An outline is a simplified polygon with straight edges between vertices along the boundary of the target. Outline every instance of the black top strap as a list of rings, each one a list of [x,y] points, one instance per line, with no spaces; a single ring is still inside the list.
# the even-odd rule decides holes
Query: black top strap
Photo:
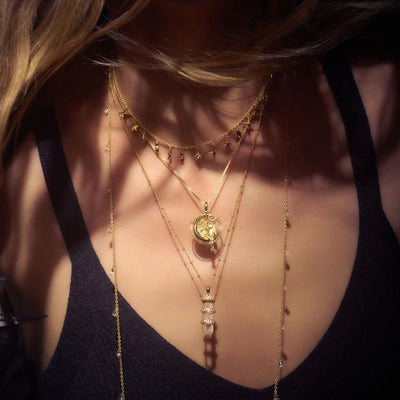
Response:
[[[55,114],[53,109],[47,109],[39,114],[35,121],[34,132],[37,143],[40,159],[52,204],[72,262],[81,262],[83,255],[92,249],[89,236],[72,182],[69,171],[58,128]]]
[[[355,184],[357,189],[360,211],[360,220],[364,221],[370,217],[378,213],[383,212],[382,208],[378,176],[376,165],[375,153],[369,123],[361,97],[354,79],[350,64],[342,48],[337,48],[324,57],[321,61],[324,72],[334,96],[345,126],[348,143],[354,174]]]

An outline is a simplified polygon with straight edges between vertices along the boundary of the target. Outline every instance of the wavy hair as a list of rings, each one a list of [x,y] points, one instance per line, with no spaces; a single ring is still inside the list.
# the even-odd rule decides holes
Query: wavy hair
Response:
[[[230,0],[229,10],[220,24],[221,36],[225,42],[224,50],[199,54],[184,54],[171,56],[167,49],[154,48],[138,41],[121,36],[119,28],[131,22],[147,7],[150,0],[125,1],[121,0],[1,0],[0,8],[0,158],[10,140],[15,134],[28,109],[40,90],[56,72],[92,45],[107,38],[116,41],[134,51],[137,57],[136,67],[168,70],[193,83],[216,86],[230,85],[305,59],[322,55],[343,41],[357,34],[369,23],[376,18],[399,8],[398,2],[389,0],[373,1],[313,0],[252,0]],[[113,8],[113,19],[108,17],[106,11],[107,7]],[[107,59],[93,61],[107,64]]]

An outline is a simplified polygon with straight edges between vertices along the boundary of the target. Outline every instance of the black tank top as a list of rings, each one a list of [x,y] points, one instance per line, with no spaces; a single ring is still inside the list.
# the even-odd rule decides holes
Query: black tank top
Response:
[[[399,327],[400,293],[400,245],[382,209],[374,151],[368,120],[349,65],[340,52],[336,51],[325,57],[322,63],[324,71],[336,99],[346,130],[358,197],[360,219],[358,245],[353,272],[339,309],[325,335],[305,361],[279,383],[279,393],[282,400],[376,399],[392,398],[397,388],[397,369],[400,357],[400,331]],[[72,275],[67,312],[59,343],[47,369],[38,376],[38,399],[96,400],[101,399],[116,400],[120,391],[118,362],[116,358],[114,306],[111,282],[101,266],[91,243],[72,184],[54,116],[47,114],[36,131],[40,157],[53,206],[72,262]],[[124,355],[125,386],[127,400],[142,399],[241,399],[257,400],[273,399],[273,387],[257,390],[237,385],[214,374],[191,360],[165,340],[121,297],[120,307]]]

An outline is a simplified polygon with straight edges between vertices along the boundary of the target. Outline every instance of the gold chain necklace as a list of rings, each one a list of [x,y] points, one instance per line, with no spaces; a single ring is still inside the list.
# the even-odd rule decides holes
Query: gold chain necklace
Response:
[[[239,149],[251,126],[252,118],[244,129],[235,149],[231,155],[212,193],[207,201],[202,200],[200,197],[182,177],[167,159],[157,156],[163,163],[173,174],[183,186],[188,194],[198,202],[202,207],[198,206],[202,213],[194,219],[191,225],[191,231],[194,238],[198,243],[210,246],[210,251],[215,255],[218,251],[216,246],[218,242],[222,237],[222,224],[219,219],[219,218],[213,215],[210,210],[212,202],[217,196],[227,176],[230,167]],[[150,145],[151,149],[158,155],[155,147],[151,143]],[[130,141],[132,142],[132,136],[127,132]],[[124,127],[126,131],[126,126],[124,123]],[[261,113],[257,116],[260,117]],[[125,122],[124,118],[121,119]]]
[[[230,137],[233,136],[237,142],[243,136],[243,126],[246,127],[250,122],[252,114],[259,112],[258,107],[264,96],[265,87],[263,87],[255,100],[242,117],[229,129],[223,133],[209,140],[193,145],[179,145],[168,142],[147,129],[144,125],[133,113],[127,103],[120,89],[114,68],[110,66],[109,73],[109,79],[114,89],[117,98],[122,108],[120,115],[124,119],[128,118],[132,121],[131,132],[140,135],[145,142],[147,142],[158,154],[160,145],[168,149],[167,160],[171,161],[173,151],[179,152],[179,158],[181,162],[184,162],[185,157],[184,153],[189,151],[195,159],[199,160],[206,154],[212,154],[215,158],[218,146],[223,145],[225,149],[231,149],[231,144]]]
[[[212,204],[223,184],[227,176],[230,167],[238,151],[243,140],[247,134],[251,126],[249,123],[245,128],[241,137],[234,151],[228,161],[212,193],[207,201],[203,201],[170,163],[165,159],[159,157],[164,164],[175,176],[185,189],[187,193],[193,197],[202,207],[198,207],[202,213],[194,219],[190,226],[193,237],[200,244],[208,245],[212,253],[217,253],[217,243],[222,237],[222,224],[219,219],[219,218],[213,215],[210,210],[215,204]],[[155,151],[154,147],[152,146],[153,151]]]
[[[201,298],[203,305],[202,311],[203,317],[201,321],[203,329],[203,333],[207,335],[212,335],[214,331],[215,320],[213,316],[216,312],[214,305],[216,300],[215,296],[211,294],[211,290],[220,267],[221,261],[226,259],[227,253],[225,250],[229,247],[229,241],[232,237],[232,229],[234,221],[237,216],[240,202],[243,192],[246,179],[258,136],[261,119],[260,118],[252,144],[247,165],[245,169],[239,190],[236,199],[234,207],[226,234],[226,237],[222,247],[221,253],[217,260],[211,280],[209,284],[205,283],[174,227],[161,200],[152,183],[148,173],[133,141],[132,137],[129,133],[124,122],[123,125],[129,141],[136,156],[161,213],[177,243],[177,250],[185,255],[182,259],[186,258],[192,268],[195,275],[202,285],[206,292]],[[221,275],[220,273],[219,280]]]
[[[235,126],[227,132],[235,130],[238,140],[237,146],[228,161],[210,197],[207,201],[203,201],[170,163],[170,153],[169,151],[167,159],[159,158],[164,164],[175,176],[185,189],[187,193],[200,203],[202,207],[199,207],[202,213],[194,219],[191,225],[191,231],[194,238],[198,243],[209,246],[211,253],[216,254],[218,251],[217,246],[222,237],[222,224],[219,219],[211,213],[211,203],[216,196],[226,177],[230,166],[239,149],[241,144],[247,133],[255,117],[260,118],[259,104],[265,100],[266,92],[269,82],[267,78],[256,99],[244,115]],[[154,144],[148,140],[148,131],[141,128],[136,117],[134,117],[125,100],[119,88],[114,69],[110,67],[109,72],[109,84],[114,92],[123,111],[119,114],[122,120],[131,119],[132,123],[131,132],[141,131],[143,140],[147,142],[155,154],[159,155],[157,142]],[[241,131],[237,128],[243,123],[245,128]],[[126,129],[126,124],[123,128]]]
[[[109,231],[111,238],[110,246],[112,251],[112,268],[114,292],[114,310],[113,315],[116,320],[117,346],[116,357],[119,363],[120,387],[120,393],[117,400],[126,400],[122,350],[122,339],[120,322],[119,296],[117,266],[117,260],[115,246],[114,205],[113,192],[111,138],[111,116],[112,88],[109,83],[108,90],[108,100],[105,112],[107,116],[108,140],[106,151],[108,154],[108,184],[109,212],[110,224]],[[283,364],[283,334],[285,327],[286,301],[286,274],[288,269],[287,256],[288,252],[287,248],[288,218],[288,188],[289,182],[287,164],[287,144],[288,121],[286,116],[284,135],[284,163],[283,186],[283,230],[281,276],[281,288],[279,322],[278,331],[278,341],[276,349],[276,359],[274,377],[273,400],[280,400],[278,392],[278,385],[281,377]],[[201,299],[203,306],[202,310],[203,318],[202,322],[204,334],[213,334],[215,321],[212,316],[215,312],[214,304],[216,299],[211,293],[212,285],[217,274],[217,269],[213,272],[212,280],[210,285],[205,285],[201,277],[187,253],[181,241],[173,228],[172,224],[168,223],[174,235],[186,256],[196,275],[199,279],[206,290],[206,294]],[[243,192],[245,179],[246,179],[252,155],[259,132],[259,127],[252,145],[251,154],[247,165],[231,219],[227,233],[231,237],[231,231],[233,224]],[[165,219],[170,221],[160,201],[157,193],[153,188],[151,181],[144,169],[140,160],[141,167],[146,176],[148,183],[159,206]],[[221,261],[222,255],[218,260],[218,266]],[[128,135],[131,144],[133,144],[130,135]],[[228,241],[228,236],[225,242],[225,245]],[[125,131],[126,126],[123,124]],[[137,153],[134,146],[135,153]]]
[[[111,235],[110,245],[112,253],[112,267],[111,271],[113,276],[114,298],[114,310],[112,315],[116,318],[116,326],[117,346],[116,357],[119,363],[120,393],[117,400],[125,400],[125,389],[124,374],[122,352],[122,340],[120,319],[119,298],[118,275],[115,239],[114,214],[113,182],[112,175],[112,167],[111,134],[111,108],[112,94],[111,87],[108,85],[107,102],[107,107],[105,111],[107,118],[108,141],[105,149],[108,154],[108,189],[107,187],[109,202],[109,232]]]
[[[280,400],[278,392],[278,384],[282,374],[283,362],[283,344],[285,325],[285,314],[288,312],[286,306],[286,290],[287,272],[289,268],[287,260],[288,251],[287,244],[289,222],[288,218],[289,214],[288,201],[288,189],[289,185],[288,168],[287,143],[288,139],[288,111],[286,108],[283,112],[284,116],[284,123],[283,136],[284,146],[283,169],[283,224],[282,247],[281,272],[281,281],[280,306],[278,332],[278,341],[276,349],[276,358],[274,376],[273,400]],[[287,76],[285,73],[284,78],[287,96]]]

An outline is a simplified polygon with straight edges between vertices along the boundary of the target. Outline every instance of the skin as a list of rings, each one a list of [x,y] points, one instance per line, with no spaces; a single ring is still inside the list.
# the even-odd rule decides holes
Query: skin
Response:
[[[278,74],[264,115],[261,132],[249,173],[227,260],[218,289],[215,373],[238,384],[259,389],[273,383],[279,311],[282,222],[282,135],[285,124],[282,109],[288,108],[289,166],[292,183],[289,189],[290,228],[288,239],[290,269],[287,282],[287,308],[284,350],[287,357],[283,370],[283,377],[295,369],[318,344],[337,312],[352,272],[358,237],[358,205],[343,125],[331,92],[318,64],[312,62],[288,72],[287,82]],[[173,345],[200,365],[205,365],[204,346],[199,321],[201,305],[197,291],[178,255],[151,192],[124,134],[115,108],[112,117],[116,229],[121,293],[142,317]],[[30,134],[7,169],[1,195],[1,271],[9,280],[9,290],[18,315],[48,315],[44,320],[21,324],[28,354],[40,369],[45,369],[56,347],[62,328],[67,305],[71,268],[70,261],[50,203],[34,140]],[[55,105],[68,165],[95,251],[109,276],[111,252],[108,243],[107,157],[103,150],[107,140],[107,122],[104,110],[108,98],[104,72],[78,64],[80,75],[67,70]],[[126,99],[146,127],[170,142],[185,144],[206,140],[228,129],[253,101],[260,87],[261,78],[227,89],[203,88],[195,92],[166,73],[137,71],[126,65],[118,70],[118,81]],[[399,67],[391,62],[360,63],[354,58],[353,70],[368,116],[376,149],[383,207],[396,233],[400,235],[399,175],[400,167],[399,120],[394,111],[399,101]],[[200,213],[179,183],[146,146],[138,140],[138,149],[153,183],[186,248],[191,249],[192,240],[188,222]],[[215,33],[210,27],[208,44],[197,30],[182,35],[176,26],[166,23],[179,8],[183,18],[193,16],[193,4],[182,10],[180,2],[170,2],[171,7],[160,6],[153,11],[162,22],[162,29],[145,32],[151,13],[142,15],[138,21],[142,34],[155,43],[167,42],[172,49],[191,48],[201,50],[215,40]],[[198,162],[187,156],[184,165],[175,164],[201,198],[207,198],[214,188],[230,154],[219,152],[215,161],[210,158]],[[227,226],[247,162],[250,142],[247,137],[212,212]],[[212,273],[211,261],[194,259],[203,279],[208,282]],[[130,54],[117,47],[118,58],[129,61]],[[209,18],[219,12],[216,8],[207,10]]]

